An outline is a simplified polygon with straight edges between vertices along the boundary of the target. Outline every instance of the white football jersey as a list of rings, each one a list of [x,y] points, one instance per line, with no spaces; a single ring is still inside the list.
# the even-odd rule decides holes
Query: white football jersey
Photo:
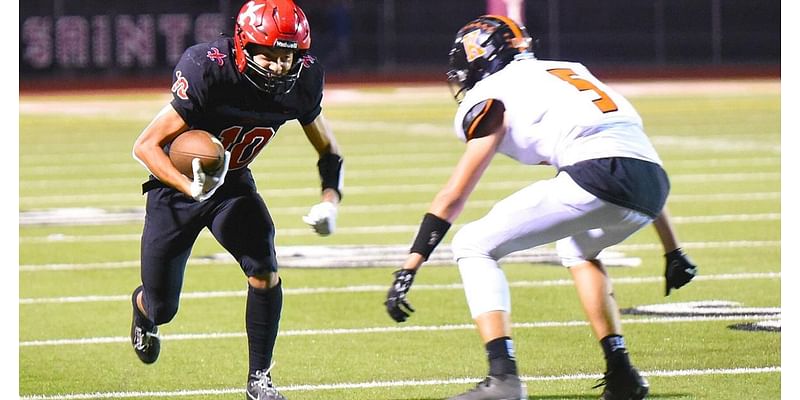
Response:
[[[478,82],[466,95],[459,107],[454,120],[455,131],[460,140],[466,141],[463,123],[465,116],[473,106],[487,99],[498,99],[505,105],[505,122],[508,129],[497,151],[525,164],[549,164],[559,168],[584,160],[609,157],[629,157],[661,164],[661,160],[643,130],[641,118],[631,104],[621,95],[597,79],[581,63],[541,60],[530,58],[513,61],[501,70]]]

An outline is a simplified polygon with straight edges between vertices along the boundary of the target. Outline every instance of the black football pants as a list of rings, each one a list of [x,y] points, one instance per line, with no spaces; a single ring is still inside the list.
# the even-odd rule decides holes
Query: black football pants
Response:
[[[257,192],[249,170],[241,171],[231,171],[226,178],[225,184],[209,199],[203,202],[198,202],[169,187],[157,186],[148,191],[145,222],[141,242],[141,275],[144,291],[144,301],[148,318],[158,325],[171,321],[177,312],[186,264],[193,245],[202,229],[208,227],[218,242],[236,258],[246,276],[262,276],[278,270],[274,246],[275,229],[272,219],[262,198]]]

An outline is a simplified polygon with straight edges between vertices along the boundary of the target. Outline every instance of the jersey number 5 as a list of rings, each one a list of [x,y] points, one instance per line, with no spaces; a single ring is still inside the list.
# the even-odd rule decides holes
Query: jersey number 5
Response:
[[[585,91],[590,90],[596,93],[599,97],[599,98],[592,100],[595,105],[601,112],[605,113],[617,111],[618,107],[608,95],[591,82],[580,77],[572,70],[568,68],[560,68],[556,69],[551,69],[547,71],[573,86],[580,91]]]

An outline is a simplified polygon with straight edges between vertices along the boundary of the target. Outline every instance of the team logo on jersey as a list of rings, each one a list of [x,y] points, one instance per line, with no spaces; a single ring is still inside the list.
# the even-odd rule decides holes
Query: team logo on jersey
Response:
[[[220,67],[224,65],[224,60],[227,56],[227,55],[220,52],[218,48],[214,47],[212,47],[210,51],[207,52],[207,57],[212,61],[216,62]]]
[[[468,62],[471,62],[480,57],[484,56],[488,51],[478,42],[478,38],[481,30],[477,29],[464,35],[462,39],[462,43],[464,47],[466,56]]]
[[[182,73],[179,69],[176,73],[176,79],[172,86],[171,91],[179,98],[184,100],[188,99],[187,91],[189,86],[188,81],[185,77],[182,76]]]
[[[310,55],[306,55],[304,56],[303,56],[301,61],[303,65],[304,68],[310,68],[311,65],[315,63],[316,59],[312,56]]]
[[[251,1],[246,5],[247,9],[240,13],[237,23],[240,25],[253,25],[257,22],[258,18],[255,12],[266,5],[264,4],[256,5],[254,1]]]

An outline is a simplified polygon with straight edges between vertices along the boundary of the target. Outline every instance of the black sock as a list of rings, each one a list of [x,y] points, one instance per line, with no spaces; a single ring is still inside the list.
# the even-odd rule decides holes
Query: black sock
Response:
[[[513,345],[513,342],[510,337],[501,337],[488,342],[485,346],[490,368],[489,375],[495,376],[508,374],[517,375],[517,369]]]
[[[628,353],[623,336],[614,334],[604,337],[600,342],[603,349],[608,370],[627,369],[631,368],[631,365]]]
[[[248,340],[249,356],[249,374],[253,374],[258,370],[263,371],[270,367],[273,351],[277,336],[282,306],[282,286],[280,282],[277,286],[267,289],[258,289],[248,285],[246,312],[246,328]]]

